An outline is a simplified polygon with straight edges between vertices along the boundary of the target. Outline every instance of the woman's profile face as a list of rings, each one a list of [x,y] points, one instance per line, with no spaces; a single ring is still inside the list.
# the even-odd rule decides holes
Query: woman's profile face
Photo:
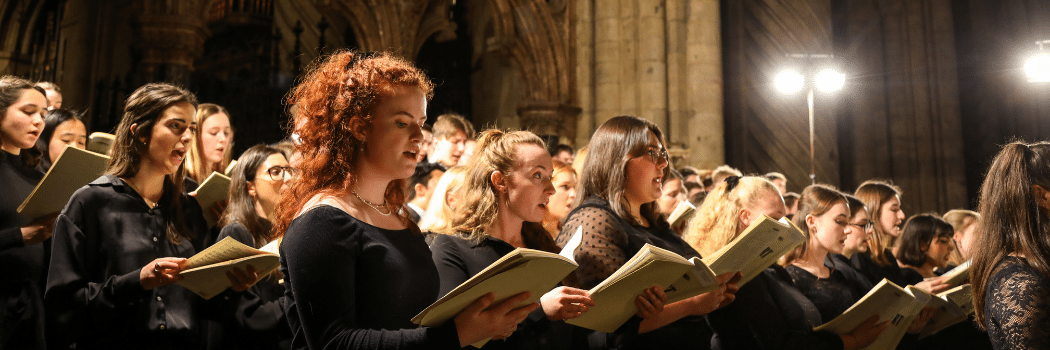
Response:
[[[280,195],[288,186],[293,177],[289,170],[289,163],[283,154],[275,153],[268,156],[264,162],[257,170],[254,179],[250,183],[252,184],[250,193],[258,202],[263,203],[264,207],[272,208],[276,204],[280,197]]]
[[[811,239],[815,239],[817,243],[829,252],[838,254],[842,253],[848,232],[849,210],[845,202],[840,201],[832,206],[829,210],[818,216],[810,215],[812,222],[807,222],[810,226]]]
[[[229,118],[226,114],[220,112],[205,119],[200,127],[200,133],[202,148],[200,151],[204,159],[211,164],[216,164],[221,162],[226,151],[232,140],[233,134]],[[225,169],[219,169],[220,172]]]
[[[881,212],[877,223],[881,228],[883,232],[894,237],[899,237],[901,233],[901,226],[905,220],[905,215],[900,206],[899,196],[895,195],[881,205]]]
[[[25,89],[17,100],[3,112],[3,117],[0,121],[0,141],[4,150],[13,154],[18,154],[21,149],[27,149],[33,147],[44,128],[44,115],[47,111],[47,101],[42,93],[34,89]]]
[[[87,137],[86,128],[83,122],[74,118],[61,123],[55,129],[52,135],[48,147],[49,156],[52,161],[56,161],[61,153],[67,146],[81,149],[85,149]]]
[[[628,160],[626,168],[626,186],[624,194],[628,202],[638,205],[656,201],[662,195],[662,182],[664,175],[663,170],[668,166],[663,147],[658,138],[650,130],[646,151],[641,155]]]
[[[143,167],[149,166],[165,174],[174,174],[182,164],[196,129],[194,118],[195,111],[193,105],[187,102],[174,103],[166,108],[153,126],[151,135],[148,140],[140,140],[148,144],[148,153],[143,156]]]
[[[515,168],[503,177],[508,191],[503,195],[510,204],[507,208],[509,214],[522,221],[541,222],[546,212],[549,200],[555,191],[551,181],[551,174],[553,170],[552,158],[544,148],[534,144],[523,143],[516,146]]]
[[[740,234],[753,222],[758,219],[761,215],[765,215],[775,220],[779,220],[786,215],[787,209],[782,197],[776,189],[770,191],[766,191],[755,201],[754,206],[741,208],[747,212],[747,221],[744,221],[744,216],[739,217],[742,221],[739,222],[736,234]]]
[[[949,235],[937,235],[929,244],[929,248],[926,252],[927,258],[926,264],[938,268],[943,268],[947,267],[953,248],[951,242],[952,240]]]
[[[670,215],[681,201],[685,200],[685,188],[680,179],[674,178],[670,178],[663,184],[662,188],[661,195],[657,201],[659,212],[665,215]]]
[[[548,208],[552,216],[560,220],[565,219],[572,208],[572,205],[575,200],[575,196],[577,181],[575,174],[570,171],[563,171],[558,173],[551,179],[556,192],[550,198]]]
[[[867,241],[869,236],[873,229],[866,210],[862,208],[857,211],[850,220],[850,225],[848,226],[849,232],[845,242],[845,251],[849,253],[864,252],[868,251]]]
[[[412,86],[394,86],[390,95],[384,97],[373,110],[371,124],[364,136],[363,156],[358,159],[359,176],[379,176],[390,180],[407,178],[414,172],[417,156],[420,151],[423,138],[421,128],[426,119],[426,97],[419,88]]]

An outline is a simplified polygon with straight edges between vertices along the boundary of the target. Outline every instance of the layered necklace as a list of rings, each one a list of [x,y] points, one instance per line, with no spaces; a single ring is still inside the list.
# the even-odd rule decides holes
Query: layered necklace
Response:
[[[356,189],[352,189],[351,191],[353,195],[362,202],[372,208],[380,214],[384,216],[389,216],[392,212],[389,207],[388,208],[385,198],[383,203],[378,206],[362,198],[356,191]],[[379,209],[380,206],[387,209],[386,213]]]

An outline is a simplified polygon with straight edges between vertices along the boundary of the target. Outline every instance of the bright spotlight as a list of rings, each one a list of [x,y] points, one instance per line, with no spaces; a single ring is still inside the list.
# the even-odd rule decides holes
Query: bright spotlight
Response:
[[[786,69],[777,74],[774,80],[774,83],[778,91],[782,93],[789,94],[797,92],[803,88],[805,81],[804,76],[796,70],[792,69]]]
[[[820,91],[827,92],[833,92],[842,88],[845,80],[845,75],[831,68],[822,70],[818,73],[815,80],[816,86]]]
[[[1050,54],[1046,53],[1040,53],[1029,58],[1024,66],[1024,70],[1028,78],[1028,82],[1050,82]]]

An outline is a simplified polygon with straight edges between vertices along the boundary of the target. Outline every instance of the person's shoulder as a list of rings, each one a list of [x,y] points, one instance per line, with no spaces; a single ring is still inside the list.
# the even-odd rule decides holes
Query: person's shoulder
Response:
[[[254,246],[254,239],[248,231],[247,228],[238,222],[234,222],[225,226],[221,229],[216,241],[220,241],[227,237],[231,237],[239,242],[250,246]]]

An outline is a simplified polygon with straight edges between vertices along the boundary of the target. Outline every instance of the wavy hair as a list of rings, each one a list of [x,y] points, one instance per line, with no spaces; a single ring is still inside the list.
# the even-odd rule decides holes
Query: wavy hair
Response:
[[[151,83],[138,88],[126,100],[123,117],[115,131],[115,140],[106,172],[108,174],[123,178],[130,178],[135,176],[139,170],[143,156],[148,154],[154,126],[168,108],[178,103],[187,103],[196,108],[197,102],[195,95],[179,86],[163,83]],[[160,201],[164,206],[171,208],[172,215],[166,216],[167,238],[176,245],[183,238],[193,240],[197,234],[189,230],[185,223],[185,217],[180,203],[183,196],[183,180],[185,172],[185,161],[179,165],[175,174],[169,174],[164,176],[164,187]],[[133,133],[132,125],[138,125]]]
[[[347,50],[322,57],[287,96],[287,104],[295,106],[291,119],[292,132],[300,137],[295,149],[301,153],[301,160],[294,163],[300,175],[282,195],[282,200],[278,205],[274,231],[274,236],[280,236],[308,200],[319,194],[340,196],[348,194],[358,181],[358,170],[354,165],[360,152],[365,143],[353,136],[354,120],[362,120],[370,130],[373,111],[399,87],[414,87],[420,89],[428,101],[432,97],[433,85],[423,72],[411,63],[387,52],[377,53],[363,53]],[[414,232],[420,231],[409,217],[405,208],[404,179],[390,181],[384,193],[385,199],[405,226]]]
[[[518,157],[518,145],[529,144],[535,145],[546,151],[546,144],[541,138],[529,131],[516,131],[508,132],[492,129],[483,132],[478,139],[478,152],[467,166],[462,186],[458,190],[457,194],[462,200],[453,213],[451,224],[452,231],[465,233],[467,239],[477,242],[489,236],[484,230],[497,222],[500,214],[499,207],[500,193],[491,182],[491,174],[498,171],[506,176],[515,170]],[[553,240],[541,226],[539,230],[522,228],[521,233],[524,240],[529,235],[546,237],[546,244],[541,244],[542,247],[554,246]]]
[[[806,220],[806,216],[819,216],[824,214],[831,210],[833,206],[839,203],[845,204],[848,211],[848,202],[846,197],[840,192],[832,186],[824,184],[815,184],[806,187],[801,194],[799,200],[799,208],[793,219],[794,223],[802,230],[806,239],[797,247],[785,255],[783,262],[785,266],[804,257],[809,248],[809,243],[812,234]]]
[[[1031,144],[1013,142],[1004,146],[992,162],[981,188],[979,200],[979,211],[983,217],[979,234],[974,245],[981,248],[974,251],[971,270],[971,277],[977,324],[984,329],[985,321],[985,296],[991,276],[1000,262],[1012,254],[1023,256],[1026,263],[1045,278],[1050,276],[1050,241],[1045,237],[1050,231],[1050,217],[1047,209],[1039,206],[1033,186],[1038,186],[1050,191],[1050,143],[1042,142]]]
[[[645,155],[649,141],[649,132],[653,133],[661,144],[665,144],[663,136],[657,125],[645,119],[631,116],[618,116],[607,121],[595,131],[587,148],[587,153],[581,173],[574,206],[577,207],[591,197],[596,196],[607,201],[613,211],[631,225],[639,225],[638,221],[630,214],[629,204],[625,195],[627,182],[626,173],[627,164],[631,159]],[[641,204],[640,213],[654,227],[669,228],[667,221],[658,211],[657,205],[654,201]],[[670,164],[663,171],[664,179],[669,174]]]
[[[233,138],[234,134],[232,131],[221,161],[207,168],[203,153],[203,136],[204,132],[203,127],[205,121],[211,117],[221,113],[226,115],[232,122],[232,118],[227,110],[221,106],[209,103],[205,103],[198,106],[194,117],[198,130],[194,138],[193,144],[189,149],[187,160],[187,175],[195,181],[200,182],[204,181],[212,172],[224,173],[231,161],[234,143]]]
[[[883,266],[891,264],[883,251],[887,248],[892,248],[895,242],[896,238],[886,233],[880,225],[882,212],[882,205],[891,199],[900,196],[901,192],[900,188],[887,181],[879,180],[868,180],[861,184],[856,190],[854,195],[863,201],[868,210],[868,214],[871,220],[875,222],[874,227],[875,234],[868,237],[868,243],[869,249],[868,253],[876,264]]]
[[[435,186],[434,191],[428,204],[426,212],[421,218],[419,226],[421,230],[444,234],[451,234],[451,220],[455,210],[446,199],[450,195],[457,195],[458,189],[462,187],[464,178],[466,173],[466,166],[454,166],[446,171]]]
[[[779,191],[773,183],[765,178],[753,176],[746,176],[741,178],[736,186],[732,189],[728,189],[728,182],[723,182],[718,184],[706,198],[696,212],[697,213],[689,222],[683,239],[692,246],[703,256],[708,256],[714,253],[735,239],[740,228],[740,221],[739,217],[741,210],[758,206],[760,200],[769,194],[775,194],[779,196]]]

